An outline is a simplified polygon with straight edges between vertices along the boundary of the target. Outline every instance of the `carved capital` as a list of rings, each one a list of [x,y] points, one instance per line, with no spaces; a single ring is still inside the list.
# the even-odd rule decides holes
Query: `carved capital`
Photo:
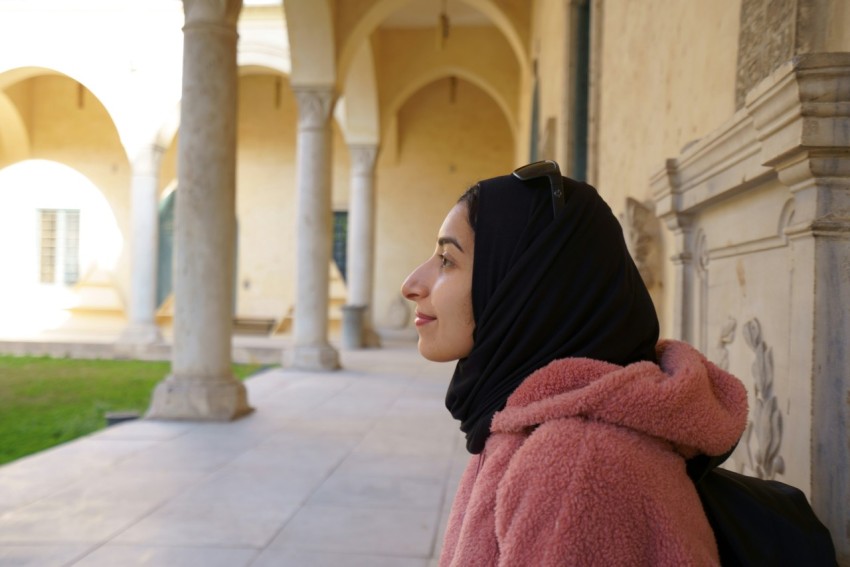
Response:
[[[157,144],[145,145],[135,156],[132,162],[132,173],[134,176],[139,175],[158,175],[162,159],[165,149]]]
[[[667,159],[663,168],[651,177],[650,182],[657,215],[663,220],[669,224],[668,217],[677,213],[679,209],[678,197],[680,186],[678,171],[678,161],[675,159]]]
[[[794,197],[794,223],[784,229],[785,234],[792,237],[811,235],[833,235],[846,238],[850,232],[850,162],[845,153],[827,150],[809,150],[801,151],[774,165],[780,181],[790,190]]]
[[[334,103],[334,88],[329,86],[294,86],[293,90],[297,101],[299,113],[299,130],[318,130],[327,126]]]
[[[351,159],[351,167],[354,175],[363,176],[368,176],[373,174],[379,147],[375,144],[353,144],[349,146],[349,151]]]
[[[772,166],[788,159],[792,154],[811,149],[836,150],[840,152],[850,144],[850,84],[846,79],[850,66],[850,53],[821,53],[800,55],[779,68],[749,93],[746,100],[747,111],[753,118],[753,122],[762,145],[761,152],[762,162]]]
[[[217,24],[235,28],[242,6],[242,0],[183,0],[185,17],[185,26],[189,27],[199,24]]]

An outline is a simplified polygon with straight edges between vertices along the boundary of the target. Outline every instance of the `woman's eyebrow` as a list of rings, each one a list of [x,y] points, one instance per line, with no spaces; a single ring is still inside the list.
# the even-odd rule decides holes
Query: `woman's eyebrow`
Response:
[[[447,244],[451,244],[455,246],[459,251],[464,252],[458,241],[453,237],[445,236],[438,238],[437,242],[439,246],[444,246]]]

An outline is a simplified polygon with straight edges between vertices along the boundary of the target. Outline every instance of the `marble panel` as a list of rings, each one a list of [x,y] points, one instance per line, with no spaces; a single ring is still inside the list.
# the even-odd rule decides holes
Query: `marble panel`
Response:
[[[425,478],[407,478],[395,476],[374,476],[354,475],[335,471],[310,498],[309,505],[379,508],[424,508],[437,509],[440,505],[443,493],[443,484],[440,480]]]
[[[370,509],[320,506],[305,506],[292,519],[270,545],[270,549],[288,548],[302,550],[356,554],[393,555],[415,557],[426,559],[432,555],[438,520],[433,509],[397,509],[375,508]]]
[[[106,544],[76,563],[73,567],[112,567],[119,565],[128,567],[135,566],[159,567],[248,567],[257,554],[257,550],[250,548],[202,547],[185,547],[138,545]]]
[[[59,545],[6,545],[0,544],[0,565],[11,567],[63,567],[70,564],[75,559],[83,555],[91,546],[79,544]]]
[[[400,556],[401,555],[384,556],[369,554],[332,553],[311,552],[288,549],[271,548],[263,551],[256,561],[252,563],[250,567],[276,567],[284,565],[319,567],[427,567],[429,564],[427,560],[421,558]]]

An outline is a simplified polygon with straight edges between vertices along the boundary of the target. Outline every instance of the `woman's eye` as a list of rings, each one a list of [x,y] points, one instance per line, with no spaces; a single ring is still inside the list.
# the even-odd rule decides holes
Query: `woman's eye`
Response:
[[[442,268],[443,268],[447,267],[451,265],[451,262],[445,254],[441,254],[439,255],[440,259],[440,264]]]

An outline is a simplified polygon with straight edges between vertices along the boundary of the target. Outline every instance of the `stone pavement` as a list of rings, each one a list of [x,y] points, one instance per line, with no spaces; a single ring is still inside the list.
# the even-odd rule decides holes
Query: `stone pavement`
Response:
[[[232,423],[157,422],[142,420],[119,425],[0,468],[0,566],[59,566],[104,567],[139,565],[177,567],[301,566],[308,567],[427,567],[435,565],[447,513],[461,472],[467,460],[462,435],[442,403],[453,366],[422,361],[412,346],[341,352],[344,371],[317,373],[270,369],[246,381],[254,414]]]

